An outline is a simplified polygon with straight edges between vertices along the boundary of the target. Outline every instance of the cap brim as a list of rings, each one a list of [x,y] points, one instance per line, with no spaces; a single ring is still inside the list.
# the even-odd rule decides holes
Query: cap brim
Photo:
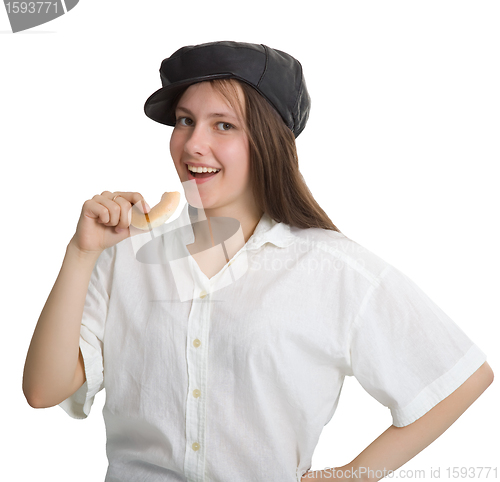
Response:
[[[217,74],[190,79],[185,81],[177,82],[161,88],[152,94],[146,101],[144,107],[144,111],[147,116],[153,120],[160,123],[171,126],[175,126],[175,113],[173,109],[173,105],[178,95],[191,85],[197,83],[210,80],[226,78],[239,78],[230,73]]]

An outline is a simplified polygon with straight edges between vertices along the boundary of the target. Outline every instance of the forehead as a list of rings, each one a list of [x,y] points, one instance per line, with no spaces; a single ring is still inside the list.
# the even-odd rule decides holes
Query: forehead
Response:
[[[244,96],[242,88],[236,82],[232,83],[221,90],[215,87],[209,82],[199,82],[188,87],[179,100],[177,104],[178,109],[184,108],[192,112],[205,112],[212,113],[216,111],[222,113],[228,113],[236,116],[240,113],[244,115]]]

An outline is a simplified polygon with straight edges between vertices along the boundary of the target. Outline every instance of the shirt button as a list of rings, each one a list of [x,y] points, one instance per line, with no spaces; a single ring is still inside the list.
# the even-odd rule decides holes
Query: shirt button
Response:
[[[192,449],[195,451],[199,450],[200,446],[199,444],[195,442],[195,443],[192,444]]]
[[[201,393],[202,392],[198,389],[195,389],[193,392],[193,396],[196,398],[200,397]]]
[[[195,339],[193,342],[194,347],[199,347],[201,345],[201,341],[199,339]]]
[[[201,298],[205,298],[207,296],[207,292],[204,290],[203,289],[200,293],[199,297]]]

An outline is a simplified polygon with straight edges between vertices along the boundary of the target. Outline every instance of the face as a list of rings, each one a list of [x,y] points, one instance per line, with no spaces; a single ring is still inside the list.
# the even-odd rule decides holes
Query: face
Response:
[[[179,101],[175,112],[176,122],[170,141],[170,152],[181,182],[191,180],[195,182],[204,208],[208,215],[237,217],[246,211],[254,209],[254,202],[249,175],[249,145],[248,138],[244,130],[244,121],[222,96],[206,81],[189,86]],[[218,169],[218,173],[205,177],[190,173],[188,166],[204,167]],[[243,100],[243,91],[237,86],[239,96]]]

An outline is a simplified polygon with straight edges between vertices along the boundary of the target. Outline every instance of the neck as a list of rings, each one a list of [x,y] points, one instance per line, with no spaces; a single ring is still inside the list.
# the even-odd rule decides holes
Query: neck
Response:
[[[239,220],[243,233],[245,244],[253,233],[262,216],[263,212],[261,211],[255,206],[253,209],[238,210],[230,209],[232,210],[216,209],[205,209],[205,215],[208,221],[208,227],[206,224],[204,229],[201,224],[195,224],[194,227],[196,242],[211,244],[210,221],[210,217],[229,217]],[[197,209],[197,215],[199,210]],[[194,219],[196,220],[196,214]]]

